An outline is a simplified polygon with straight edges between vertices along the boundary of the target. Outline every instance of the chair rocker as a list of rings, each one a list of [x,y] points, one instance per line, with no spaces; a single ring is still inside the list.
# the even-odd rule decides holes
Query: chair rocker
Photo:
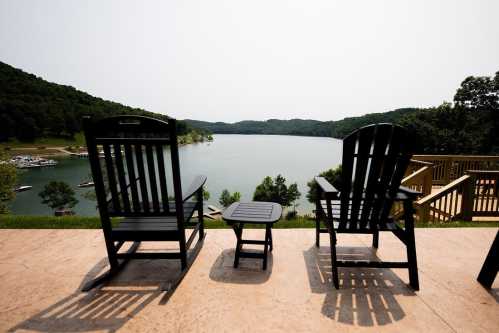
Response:
[[[110,267],[108,272],[87,283],[82,290],[87,291],[111,278],[119,272],[130,259],[180,259],[183,276],[188,267],[188,251],[198,232],[199,239],[196,245],[201,245],[204,237],[203,206],[203,186],[206,181],[206,176],[197,176],[186,192],[182,192],[175,119],[164,121],[138,116],[117,116],[94,121],[89,117],[85,117],[83,123],[89,158]],[[179,252],[137,252],[141,241],[176,241],[179,245]],[[168,196],[167,177],[170,173],[173,186],[173,196]],[[126,242],[133,242],[127,252],[118,252]],[[187,241],[185,228],[194,228]],[[112,217],[120,217],[119,224],[111,223]],[[198,211],[196,221],[191,221],[194,211]],[[172,166],[170,171],[166,166]]]
[[[316,177],[317,186],[316,213],[316,247],[320,246],[320,233],[329,233],[331,253],[333,284],[337,290],[339,287],[338,267],[406,268],[409,272],[410,286],[415,290],[419,290],[419,286],[414,231],[413,202],[420,193],[401,186],[401,181],[411,158],[410,139],[407,133],[402,127],[390,124],[375,124],[360,128],[349,135],[343,141],[342,169],[341,178],[341,189],[337,190],[324,177]],[[405,244],[407,251],[407,262],[367,261],[338,260],[336,255],[337,233],[373,234],[373,247],[377,249],[380,231],[390,231]],[[398,224],[390,214],[393,204],[398,201],[403,204],[404,211],[403,218],[405,222],[403,227]]]

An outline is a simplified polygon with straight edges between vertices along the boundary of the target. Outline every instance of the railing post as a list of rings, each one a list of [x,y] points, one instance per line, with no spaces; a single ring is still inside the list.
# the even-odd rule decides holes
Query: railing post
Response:
[[[448,156],[450,157],[446,157],[443,164],[444,173],[443,177],[444,185],[446,185],[450,183],[451,179],[450,180],[451,169],[453,164],[453,160],[452,157]]]
[[[433,172],[432,168],[428,168],[428,172],[425,172],[425,175],[424,175],[422,188],[423,196],[429,195],[431,193],[433,177]]]
[[[469,177],[463,185],[462,199],[461,204],[461,216],[464,221],[472,221],[473,211],[474,198],[475,186],[475,178],[473,175],[469,175]]]
[[[428,223],[430,219],[430,204],[428,203],[426,203],[422,205],[415,203],[414,207],[415,205],[416,214],[418,218],[418,222],[421,223]]]

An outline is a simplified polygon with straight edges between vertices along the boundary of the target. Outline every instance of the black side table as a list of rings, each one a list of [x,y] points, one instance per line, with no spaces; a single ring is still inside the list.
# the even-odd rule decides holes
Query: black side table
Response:
[[[237,241],[234,264],[234,268],[238,267],[240,257],[251,258],[259,258],[263,259],[263,270],[267,269],[267,255],[270,247],[271,252],[273,248],[272,237],[272,225],[280,219],[282,212],[282,208],[279,204],[270,202],[235,202],[225,210],[222,217],[233,229],[236,235]],[[266,224],[265,240],[254,240],[242,239],[244,224]],[[242,251],[243,244],[253,244],[264,245],[264,250],[263,254],[259,253]]]

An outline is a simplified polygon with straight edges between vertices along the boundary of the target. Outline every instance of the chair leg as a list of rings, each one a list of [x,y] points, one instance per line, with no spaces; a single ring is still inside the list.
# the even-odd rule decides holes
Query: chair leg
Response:
[[[187,267],[187,251],[185,237],[181,237],[183,238],[179,241],[180,254],[181,264],[181,270],[185,270]]]
[[[407,256],[409,267],[408,269],[409,273],[409,278],[411,287],[416,291],[420,290],[419,289],[419,283],[417,263],[416,246],[415,242],[414,225],[413,211],[412,202],[406,201],[404,204],[405,226],[406,238]]]
[[[412,238],[412,241],[409,241],[407,247],[407,254],[409,266],[409,278],[411,287],[416,291],[420,290],[419,289],[419,285],[418,272],[417,263],[416,250],[415,245],[414,238]]]
[[[320,247],[320,221],[318,217],[316,217],[316,239],[315,243],[316,247]]]
[[[477,279],[483,286],[490,289],[497,275],[499,266],[499,231],[498,231],[491,247],[484,262]]]
[[[239,226],[236,224],[233,225],[233,228],[236,235],[237,240],[235,252],[234,264],[234,268],[237,268],[239,264],[239,258],[242,246],[242,242],[241,244],[242,238],[242,234],[244,226],[245,225],[241,223]]]
[[[271,224],[266,224],[265,240],[264,245],[263,264],[262,268],[265,270],[267,269],[268,251],[270,243],[271,235]]]
[[[269,244],[270,246],[269,251],[272,252],[273,248],[273,242],[272,231],[272,227],[270,227],[269,230]]]
[[[204,217],[203,206],[203,202],[201,201],[198,211],[198,215],[199,231],[199,240],[202,240],[204,237],[205,236],[204,231]],[[202,197],[202,193],[201,191],[201,195]]]
[[[117,253],[118,251],[112,238],[110,230],[103,229],[106,247],[108,258],[109,264],[112,270],[113,269],[117,269],[119,265],[117,257]]]
[[[373,241],[372,246],[377,249],[379,245],[379,232],[377,229],[373,234]]]
[[[330,235],[330,245],[331,255],[332,271],[333,283],[336,289],[339,289],[339,280],[337,263],[336,248],[336,242],[337,244],[335,232],[333,231],[329,233]]]

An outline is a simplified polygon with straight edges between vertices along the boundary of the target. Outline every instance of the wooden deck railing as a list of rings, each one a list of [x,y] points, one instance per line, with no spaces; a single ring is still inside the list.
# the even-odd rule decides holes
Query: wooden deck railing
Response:
[[[472,213],[473,216],[499,216],[499,170],[492,171],[474,170],[466,171],[472,178],[474,185]]]
[[[499,199],[498,197],[499,171],[472,170],[448,184],[437,191],[426,196],[416,202],[415,205],[418,220],[424,222],[444,222],[457,219],[471,221],[473,216],[499,216]]]
[[[433,164],[433,185],[445,185],[459,178],[465,174],[467,170],[499,170],[499,156],[459,155],[414,155],[412,159],[422,162],[429,162]],[[418,166],[417,164],[412,162],[409,168]]]
[[[432,166],[431,164],[428,166],[424,166],[411,173],[405,177],[402,181],[402,185],[418,191],[422,193],[422,197],[430,194],[432,189]]]

